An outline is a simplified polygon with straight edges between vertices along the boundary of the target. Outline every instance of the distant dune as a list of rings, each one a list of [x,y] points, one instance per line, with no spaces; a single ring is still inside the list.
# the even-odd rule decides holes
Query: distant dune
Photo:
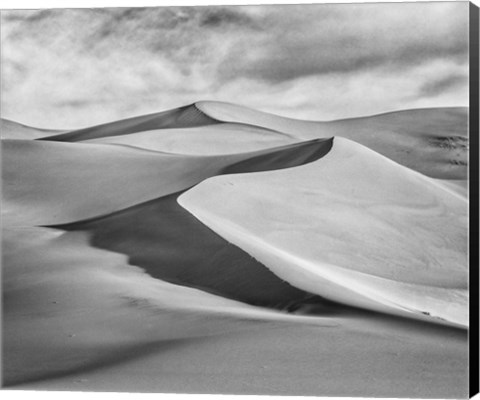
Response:
[[[0,121],[0,135],[1,139],[37,139],[42,137],[51,136],[63,132],[58,130],[53,130],[41,129],[28,126],[7,119],[1,118]]]
[[[85,141],[89,143],[120,144],[157,151],[197,155],[209,155],[228,154],[251,151],[299,142],[296,138],[280,132],[249,125],[234,123],[219,123],[217,124],[198,127],[182,128],[174,128],[158,130],[152,130],[119,136],[111,136]]]
[[[75,130],[58,135],[53,135],[44,139],[51,141],[59,141],[72,142],[89,140],[101,138],[109,136],[115,136],[159,129],[177,128],[196,127],[215,124],[219,122],[202,112],[194,104],[162,112],[130,118],[123,120],[107,123],[83,129]]]
[[[302,121],[281,117],[228,103],[212,102],[197,102],[197,107],[207,115],[219,121],[251,124],[288,133],[302,140],[318,137],[342,136],[367,146],[401,164],[434,178],[453,179],[466,179],[467,173],[468,143],[468,108],[446,108],[407,110],[365,117],[326,122]]]
[[[209,149],[215,148],[217,153],[247,151],[268,147],[269,141],[271,146],[318,138],[341,136],[362,144],[399,163],[431,177],[443,179],[467,179],[468,141],[468,108],[446,108],[407,110],[364,117],[325,122],[295,120],[224,102],[201,101],[191,105],[158,113],[118,121],[47,137],[41,140],[49,140],[73,142],[80,141],[126,144],[161,151],[191,154],[210,154]],[[139,137],[129,135],[142,132]],[[204,129],[186,129],[200,127]]]
[[[468,360],[467,161],[468,152],[467,109],[458,108],[407,110],[373,116],[326,122],[293,120],[228,103],[201,101],[184,107],[69,131],[40,130],[2,119],[2,153],[3,371],[4,385],[27,389],[350,396],[465,398]]]

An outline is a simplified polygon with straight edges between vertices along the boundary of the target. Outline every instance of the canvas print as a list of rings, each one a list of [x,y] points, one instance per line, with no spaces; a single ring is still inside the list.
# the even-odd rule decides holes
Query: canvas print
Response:
[[[465,398],[468,394],[468,312],[469,2],[326,4],[15,10],[1,10],[2,266],[2,385],[9,389],[131,392],[437,398]]]

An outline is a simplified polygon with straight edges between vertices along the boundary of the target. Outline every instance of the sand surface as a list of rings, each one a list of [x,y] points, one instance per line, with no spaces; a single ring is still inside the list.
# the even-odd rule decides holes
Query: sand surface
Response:
[[[0,135],[1,139],[30,139],[30,140],[62,133],[64,131],[54,130],[49,130],[36,128],[24,125],[4,118],[0,118]]]
[[[309,141],[275,148],[226,156],[198,156],[164,153],[117,145],[93,144],[22,140],[3,140],[2,168],[3,172],[3,218],[7,221],[11,219],[17,224],[53,225],[87,219],[111,213],[124,208],[186,189],[211,176],[221,174],[224,170],[233,171],[236,165],[245,161],[255,169],[282,168],[303,163],[322,156],[332,146],[328,139]],[[280,159],[286,154],[285,163]],[[277,157],[282,165],[277,165]]]
[[[281,171],[214,177],[203,182],[180,197],[179,202],[202,221],[233,243],[243,248],[281,277],[310,292],[352,305],[359,304],[376,309],[377,302],[392,308],[407,309],[426,317],[439,318],[463,325],[467,325],[467,202],[465,198],[424,176],[403,167],[347,139],[336,138],[332,150],[323,158],[304,166]],[[343,290],[354,291],[344,296]]]
[[[203,155],[224,154],[254,151],[265,148],[274,147],[298,142],[298,139],[287,134],[254,126],[236,123],[217,123],[219,124],[189,128],[177,128],[154,130],[119,136],[109,136],[85,141],[92,143],[101,143],[120,144],[160,151],[174,153]]]
[[[3,383],[9,388],[114,391],[455,398],[467,396],[468,319],[467,254],[466,126],[464,109],[412,110],[344,121],[318,122],[292,120],[225,103],[199,102],[185,107],[71,131],[46,131],[2,121],[2,189],[3,373]]]

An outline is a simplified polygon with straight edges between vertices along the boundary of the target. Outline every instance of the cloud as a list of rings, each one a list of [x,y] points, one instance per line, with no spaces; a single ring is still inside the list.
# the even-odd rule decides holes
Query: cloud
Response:
[[[468,76],[465,74],[455,74],[447,76],[425,82],[419,89],[419,96],[424,97],[433,97],[459,87],[466,87],[468,84]]]
[[[225,80],[241,76],[269,81],[274,83],[317,74],[344,73],[375,68],[387,68],[396,70],[443,58],[453,59],[460,63],[468,61],[468,32],[465,25],[468,9],[465,4],[428,3],[406,4],[389,4],[385,4],[301,6],[282,6],[263,16],[264,24],[269,26],[269,35],[234,48],[220,67],[220,75]]]
[[[448,104],[465,105],[468,93],[461,78],[468,74],[468,3],[422,3],[279,6],[119,8],[103,9],[65,9],[34,11],[1,11],[2,52],[2,116],[25,123],[50,128],[78,127],[179,106],[203,99],[222,100],[240,103],[272,112],[309,119],[326,119],[380,112],[393,109]]]
[[[247,14],[242,12],[239,12],[232,8],[226,8],[221,7],[217,8],[213,8],[207,9],[200,19],[200,26],[204,27],[215,28],[229,26],[241,28],[250,28],[256,30],[260,30],[261,26],[256,22],[254,18]]]

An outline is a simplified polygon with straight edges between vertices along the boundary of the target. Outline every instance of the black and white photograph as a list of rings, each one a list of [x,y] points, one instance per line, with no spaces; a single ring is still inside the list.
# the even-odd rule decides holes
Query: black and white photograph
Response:
[[[470,163],[478,159],[478,130],[474,118],[472,81],[478,85],[478,41],[476,69],[472,67],[472,28],[478,30],[478,7],[467,1],[433,2],[181,5],[69,8],[1,9],[0,16],[2,218],[2,386],[6,390],[388,398],[462,399],[471,396],[469,340],[472,296],[478,296],[478,237],[471,232],[471,207],[478,203],[478,173],[474,180]]]

